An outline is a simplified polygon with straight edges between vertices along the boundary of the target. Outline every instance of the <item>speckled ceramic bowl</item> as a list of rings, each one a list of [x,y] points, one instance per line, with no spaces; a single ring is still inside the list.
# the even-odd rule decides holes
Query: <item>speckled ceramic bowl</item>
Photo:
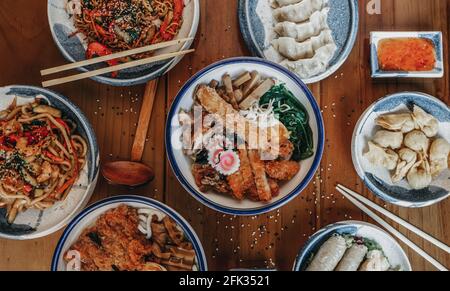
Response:
[[[358,0],[329,0],[329,4],[330,10],[328,18],[328,23],[338,48],[326,71],[318,75],[302,81],[308,84],[318,82],[328,77],[337,71],[344,63],[350,54],[354,46],[357,37],[359,21]],[[254,56],[265,58],[264,51],[270,44],[266,43],[266,31],[263,23],[267,20],[262,20],[257,11],[258,1],[271,1],[269,0],[239,0],[239,17],[241,30],[245,43]]]
[[[52,271],[66,271],[66,264],[63,256],[70,247],[78,238],[85,229],[93,225],[98,218],[107,211],[118,207],[123,204],[136,208],[153,209],[161,212],[172,218],[183,231],[188,240],[191,242],[196,253],[196,262],[199,271],[207,271],[207,262],[203,248],[201,243],[193,228],[189,224],[181,215],[169,207],[155,200],[138,196],[118,196],[100,201],[83,210],[68,226],[62,235],[57,245],[53,258],[51,268]]]
[[[274,63],[262,59],[252,58],[232,58],[213,64],[199,72],[185,84],[176,97],[169,112],[166,130],[166,145],[168,157],[173,170],[179,181],[192,196],[205,205],[218,211],[232,215],[246,216],[263,214],[279,208],[288,203],[302,192],[312,179],[320,163],[322,157],[324,145],[324,126],[319,107],[312,94],[302,81],[286,69]],[[239,201],[229,196],[221,195],[212,191],[204,194],[196,184],[192,172],[192,160],[183,153],[181,142],[181,136],[182,132],[178,117],[180,110],[190,111],[194,103],[194,91],[199,84],[207,84],[214,79],[219,81],[226,72],[233,78],[239,76],[245,70],[256,70],[264,77],[270,77],[285,83],[287,88],[292,92],[305,107],[310,117],[310,125],[313,133],[314,149],[315,154],[310,158],[301,162],[301,170],[293,179],[282,185],[279,196],[266,203],[253,201],[246,199]]]
[[[4,238],[18,240],[24,240],[40,238],[51,234],[66,226],[69,221],[86,206],[90,199],[96,185],[99,171],[99,153],[97,144],[95,134],[89,122],[80,109],[66,98],[58,94],[48,90],[40,88],[28,86],[9,86],[0,88],[0,110],[4,109],[11,103],[15,96],[17,96],[19,104],[28,103],[34,100],[37,95],[41,95],[49,104],[61,110],[65,116],[74,121],[77,125],[79,134],[84,137],[88,144],[88,148],[87,163],[80,173],[80,177],[77,182],[73,187],[66,200],[55,204],[54,206],[44,211],[31,209],[19,214],[12,225],[8,224],[6,220],[6,209],[0,209],[0,238]]]
[[[359,237],[370,239],[378,243],[382,248],[392,267],[399,267],[403,271],[412,271],[412,267],[406,254],[396,240],[386,232],[380,228],[369,223],[354,221],[346,221],[330,225],[319,231],[310,238],[299,254],[294,264],[293,271],[305,271],[311,259],[318,251],[323,244],[334,234],[348,234]]]
[[[414,105],[419,106],[439,120],[440,124],[438,136],[450,141],[450,110],[448,106],[441,101],[434,97],[422,93],[410,92],[404,92],[388,96],[376,102],[367,109],[363,114],[357,124],[353,135],[352,148],[352,156],[354,165],[357,172],[368,188],[378,196],[386,201],[400,206],[413,208],[424,207],[437,203],[447,198],[450,194],[450,171],[447,170],[434,180],[430,186],[422,190],[413,190],[408,184],[406,179],[396,184],[392,182],[389,171],[385,169],[376,167],[370,164],[362,155],[367,151],[368,143],[373,137],[379,128],[375,123],[376,118],[387,113],[394,113],[411,112]]]
[[[64,56],[68,61],[73,62],[84,60],[87,44],[82,35],[80,34],[70,37],[75,30],[73,19],[67,12],[66,7],[68,0],[48,0],[48,15],[50,28],[54,41]],[[117,86],[130,86],[143,83],[161,76],[167,72],[177,64],[182,58],[182,56],[173,59],[128,69],[120,71],[117,78],[112,78],[108,75],[93,77],[92,79],[102,83]],[[176,38],[179,39],[189,37],[195,37],[199,23],[200,11],[200,7],[199,0],[185,0],[186,5],[183,16],[184,21],[180,31]],[[183,44],[159,50],[154,54],[157,55],[184,50],[191,46],[192,40]],[[79,69],[84,72],[99,68],[99,65]]]

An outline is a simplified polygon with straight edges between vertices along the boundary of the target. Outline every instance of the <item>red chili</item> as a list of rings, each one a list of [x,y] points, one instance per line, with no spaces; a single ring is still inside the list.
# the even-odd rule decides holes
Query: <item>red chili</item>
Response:
[[[27,184],[23,186],[23,190],[27,193],[30,193],[33,189],[33,187],[31,185]]]
[[[58,163],[60,163],[64,162],[64,159],[61,158],[54,155],[48,151],[44,151],[45,156],[46,156],[52,160]]]
[[[172,22],[179,23],[182,17],[183,10],[184,8],[184,4],[183,0],[174,0],[174,6],[173,17],[170,21],[168,13],[166,16],[163,23],[160,28],[160,33],[163,40],[168,41],[172,40],[175,36],[172,34],[167,32],[167,29]]]

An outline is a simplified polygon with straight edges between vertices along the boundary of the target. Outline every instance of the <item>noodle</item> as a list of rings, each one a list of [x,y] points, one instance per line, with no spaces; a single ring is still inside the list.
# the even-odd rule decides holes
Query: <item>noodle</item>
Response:
[[[44,210],[52,206],[57,202],[65,199],[73,185],[79,177],[79,170],[84,166],[88,149],[86,141],[80,135],[72,135],[74,122],[61,120],[61,112],[57,109],[40,104],[40,100],[36,99],[33,103],[17,106],[15,100],[7,110],[3,111],[5,118],[0,118],[0,208],[7,208],[7,219],[12,224],[19,213],[28,209],[35,209]]]
[[[170,40],[179,32],[182,22],[182,14],[184,7],[184,0],[84,0],[79,3],[79,13],[75,13],[72,7],[75,7],[74,3],[68,3],[68,12],[73,13],[75,26],[77,30],[75,34],[82,33],[89,44],[94,43],[99,43],[103,45],[112,52],[122,51]],[[152,53],[144,53],[132,58],[141,58],[149,56]]]

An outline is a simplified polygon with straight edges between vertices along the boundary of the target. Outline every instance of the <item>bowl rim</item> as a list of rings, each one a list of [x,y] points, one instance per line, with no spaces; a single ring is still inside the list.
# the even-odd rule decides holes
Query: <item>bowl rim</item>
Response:
[[[128,195],[122,195],[107,198],[99,201],[89,206],[76,216],[69,224],[61,236],[58,242],[53,255],[51,265],[51,271],[58,271],[58,262],[62,254],[62,251],[67,241],[68,237],[86,217],[93,212],[106,206],[117,203],[139,203],[156,209],[171,217],[173,219],[180,225],[185,233],[187,233],[196,251],[200,271],[208,271],[206,256],[201,242],[194,229],[186,220],[186,219],[173,209],[165,204],[154,199],[142,196]],[[103,211],[100,215],[104,213]]]
[[[175,97],[168,114],[166,123],[165,138],[166,150],[169,162],[176,177],[186,191],[198,201],[210,208],[225,214],[241,216],[247,216],[260,215],[277,209],[285,205],[302,193],[311,181],[320,165],[321,160],[323,156],[325,140],[325,130],[323,118],[318,104],[311,91],[299,77],[280,65],[267,60],[253,57],[236,57],[222,60],[212,64],[201,70],[188,80]],[[175,109],[186,94],[186,92],[195,85],[199,78],[210,72],[222,67],[241,63],[253,63],[269,67],[278,71],[295,83],[303,92],[311,105],[317,125],[318,135],[318,141],[317,148],[313,163],[305,177],[294,190],[278,201],[266,205],[261,207],[249,209],[238,209],[224,206],[207,199],[204,194],[197,191],[186,180],[176,162],[171,143],[171,134],[172,130],[171,121],[176,114]]]
[[[149,73],[142,76],[128,79],[122,79],[100,76],[96,76],[89,78],[95,81],[104,84],[115,86],[126,86],[142,84],[150,80],[155,79],[165,74],[178,64],[184,56],[179,56],[168,60],[157,70]],[[52,8],[49,1],[47,1],[47,17],[53,41],[56,45],[61,53],[68,62],[76,62],[73,58],[60,43],[57,38],[52,24],[52,20],[50,10]],[[200,13],[201,13],[199,0],[192,0],[194,3],[193,19],[191,28],[188,35],[194,38],[197,33],[200,20]],[[185,42],[181,49],[182,50],[189,48],[193,44],[193,40]],[[84,67],[81,67],[76,69],[82,72],[88,72],[89,70]]]
[[[358,37],[359,25],[360,18],[359,11],[359,5],[358,0],[348,0],[350,5],[351,13],[352,14],[350,20],[351,22],[349,36],[345,44],[342,48],[342,52],[337,61],[334,65],[328,67],[326,71],[312,77],[302,80],[306,84],[312,84],[317,83],[328,78],[333,74],[337,72],[347,60],[354,49],[356,41]],[[239,18],[241,33],[245,36],[244,38],[246,45],[253,54],[265,59],[264,55],[256,44],[257,43],[254,36],[246,27],[250,23],[248,13],[247,14],[249,0],[239,0],[239,8],[242,13]],[[251,43],[247,40],[252,39]]]
[[[343,221],[334,223],[326,226],[318,231],[312,235],[301,249],[298,254],[293,265],[293,271],[301,271],[300,269],[303,262],[306,259],[305,256],[307,252],[311,247],[315,243],[324,235],[337,230],[341,228],[351,226],[358,227],[368,227],[379,231],[385,235],[396,247],[399,251],[400,255],[404,257],[407,264],[408,269],[404,271],[412,271],[412,267],[409,258],[406,253],[401,246],[393,236],[383,229],[373,224],[367,222],[354,220],[350,220],[348,221]]]
[[[48,89],[35,86],[23,85],[7,85],[9,86],[0,87],[1,90],[10,90],[15,88],[32,90],[37,94],[46,94],[51,96],[61,102],[77,117],[84,128],[90,149],[92,162],[90,169],[92,172],[92,177],[87,177],[90,181],[89,187],[85,191],[85,196],[78,204],[70,214],[50,228],[40,232],[35,232],[28,234],[16,236],[0,233],[0,238],[12,240],[22,241],[36,239],[48,236],[62,229],[69,223],[71,219],[79,213],[89,201],[97,184],[99,173],[99,158],[100,160],[98,145],[95,132],[88,118],[84,115],[83,111],[68,98],[54,91]]]
[[[352,160],[355,170],[360,178],[363,181],[367,188],[384,201],[401,207],[410,208],[422,208],[434,205],[447,199],[450,195],[450,191],[443,197],[423,202],[416,202],[401,200],[390,196],[379,189],[368,180],[364,172],[360,166],[358,155],[356,151],[356,146],[357,138],[369,114],[371,114],[373,110],[377,105],[390,99],[397,98],[406,95],[410,95],[425,99],[447,109],[450,116],[450,107],[439,99],[431,95],[422,92],[414,91],[405,91],[387,95],[378,99],[363,112],[355,126],[352,138],[351,148],[352,156]]]

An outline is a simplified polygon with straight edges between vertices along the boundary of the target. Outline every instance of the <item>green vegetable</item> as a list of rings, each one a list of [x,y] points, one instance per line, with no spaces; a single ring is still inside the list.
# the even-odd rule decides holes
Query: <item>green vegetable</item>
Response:
[[[309,122],[309,116],[306,109],[293,94],[293,93],[286,88],[284,84],[280,84],[275,86],[261,98],[260,103],[261,106],[269,104],[272,100],[274,101],[273,105],[276,116],[280,122],[284,124],[291,134],[290,140],[294,145],[295,148],[292,159],[296,161],[306,160],[314,155],[314,149],[313,134]]]

